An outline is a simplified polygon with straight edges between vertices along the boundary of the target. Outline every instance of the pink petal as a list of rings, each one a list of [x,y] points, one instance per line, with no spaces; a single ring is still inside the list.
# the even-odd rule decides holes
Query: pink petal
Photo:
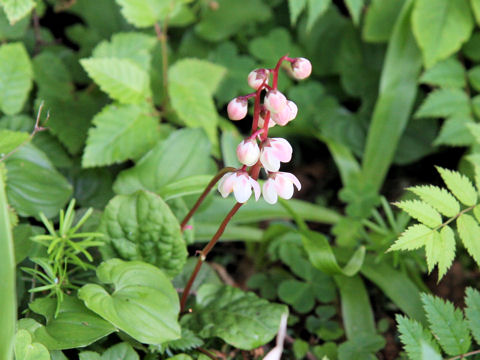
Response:
[[[290,173],[286,172],[280,172],[276,175],[279,176],[281,176],[286,178],[288,179],[296,186],[297,190],[301,190],[301,184],[297,177],[294,175]]]
[[[252,193],[252,189],[248,179],[248,175],[239,175],[241,176],[237,176],[237,178],[234,184],[233,189],[234,195],[236,199],[239,203],[245,203],[250,197]]]
[[[263,148],[260,156],[260,160],[262,164],[265,169],[271,172],[275,172],[279,170],[280,166],[280,160],[273,153],[272,148],[267,146]]]
[[[269,178],[263,185],[263,197],[266,202],[270,204],[274,204],[277,202],[278,198],[277,190],[276,189],[275,182],[273,179]]]
[[[222,197],[226,198],[233,190],[234,181],[236,176],[236,174],[232,172],[228,172],[221,178],[218,184],[218,189],[222,196]]]
[[[293,183],[288,179],[278,175],[275,179],[275,183],[277,192],[280,197],[286,199],[290,199],[293,195],[294,190],[293,185]]]
[[[291,159],[293,150],[291,146],[288,141],[282,138],[273,138],[271,139],[270,140],[270,146],[274,149],[274,153],[277,158],[282,162],[289,162]]]

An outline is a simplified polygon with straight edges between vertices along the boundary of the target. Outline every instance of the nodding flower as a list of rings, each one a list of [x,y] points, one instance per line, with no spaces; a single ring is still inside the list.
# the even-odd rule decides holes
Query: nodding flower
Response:
[[[263,185],[263,197],[267,203],[272,204],[276,203],[279,197],[289,200],[293,196],[294,190],[294,184],[298,191],[301,189],[301,184],[296,176],[290,173],[284,172],[278,172],[274,173],[270,173],[267,181]]]
[[[259,184],[251,177],[250,177],[246,171],[238,170],[238,171],[226,173],[220,180],[218,184],[218,190],[225,199],[233,191],[236,200],[240,203],[244,203],[250,198],[252,193],[252,188],[255,195],[256,200],[258,201],[261,192]]]
[[[287,104],[287,100],[285,96],[279,91],[274,89],[267,92],[264,99],[264,104],[267,110],[273,113],[278,113],[282,111],[286,105]]]
[[[238,97],[231,100],[228,105],[227,108],[228,117],[232,120],[239,120],[243,119],[247,115],[248,107],[248,102],[246,99],[238,98]]]
[[[238,159],[241,163],[248,166],[252,166],[258,162],[260,155],[260,150],[258,145],[255,139],[245,139],[238,145],[236,151]]]
[[[298,108],[297,106],[293,101],[287,100],[287,104],[286,105],[282,111],[278,113],[273,113],[271,119],[277,124],[281,126],[284,126],[295,118],[298,112]]]
[[[303,58],[299,57],[301,58],[296,58],[292,63],[292,72],[294,77],[299,80],[305,79],[305,78],[309,77],[312,71],[312,67],[311,62],[307,59]]]
[[[292,156],[292,148],[288,141],[282,138],[267,138],[261,151],[260,156],[260,160],[262,165],[267,171],[272,172],[277,172],[280,167],[280,161],[285,163],[290,161]]]

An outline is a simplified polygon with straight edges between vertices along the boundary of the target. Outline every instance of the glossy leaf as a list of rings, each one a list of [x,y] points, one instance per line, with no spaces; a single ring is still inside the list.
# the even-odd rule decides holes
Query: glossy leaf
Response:
[[[37,342],[33,342],[30,334],[27,330],[19,329],[15,336],[15,356],[16,360],[51,360],[50,355],[46,347],[41,344]],[[4,358],[7,359],[12,358],[9,356]]]
[[[101,264],[97,269],[97,276],[102,283],[111,284],[115,287],[116,291],[110,295],[102,286],[94,284],[84,285],[79,291],[79,298],[84,301],[87,307],[138,341],[150,344],[159,344],[163,342],[180,338],[180,327],[177,321],[179,310],[179,304],[178,295],[168,279],[162,271],[152,265],[136,261],[125,262],[118,259],[112,259]]]
[[[115,345],[106,350],[102,355],[102,360],[138,360],[140,359],[138,355],[131,345],[127,343],[123,342]]]
[[[11,131],[12,130],[0,129],[0,159],[7,154],[21,145],[26,142],[29,138],[29,134],[25,132]]]

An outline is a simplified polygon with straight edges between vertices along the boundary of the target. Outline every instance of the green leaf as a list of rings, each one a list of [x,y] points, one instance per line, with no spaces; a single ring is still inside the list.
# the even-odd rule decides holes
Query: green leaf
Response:
[[[433,117],[444,117],[464,115],[468,115],[470,113],[469,98],[463,90],[454,88],[444,88],[446,89],[441,89],[431,92],[416,112],[414,116],[418,118]]]
[[[98,84],[101,89],[109,95],[112,99],[117,100],[122,103],[130,104],[139,103],[150,97],[151,93],[149,85],[149,77],[147,72],[132,61],[127,59],[109,58],[91,58],[87,59],[82,59],[80,63],[91,78]]]
[[[79,360],[102,360],[102,358],[98,353],[91,351],[83,351],[79,353]]]
[[[463,88],[465,85],[465,71],[464,67],[458,59],[454,57],[451,57],[447,59],[437,63],[432,67],[424,72],[420,78],[421,83],[427,84],[435,86],[444,87]]]
[[[427,238],[433,235],[433,231],[429,228],[422,224],[416,224],[407,228],[395,242],[387,251],[400,250],[414,250],[424,246]]]
[[[438,354],[439,352],[438,346],[429,331],[423,328],[421,324],[416,321],[401,315],[396,315],[396,321],[398,325],[398,330],[400,333],[400,338],[410,359],[418,359],[427,360],[427,358],[422,356],[423,351],[422,348],[423,344],[429,344]]]
[[[471,125],[475,124],[474,120],[469,116],[461,115],[463,116],[456,116],[448,119],[444,122],[440,132],[434,142],[435,146],[436,145],[465,146],[472,145],[475,140],[474,133],[472,136]]]
[[[471,85],[476,91],[479,91],[480,89],[480,66],[476,66],[468,70],[468,78]]]
[[[72,192],[72,187],[67,181],[53,166],[45,154],[30,144],[28,144],[22,147],[5,161],[8,174],[7,189],[7,195],[10,203],[17,211],[22,216],[37,216],[41,211],[49,218],[57,215],[59,210],[64,207]]]
[[[436,297],[432,295],[422,294],[422,300],[431,329],[442,348],[449,355],[454,356],[468,352],[471,344],[471,340],[468,327],[461,310],[454,308],[453,304],[448,301],[444,302],[441,298]]]
[[[163,199],[168,200],[183,196],[202,193],[203,191],[212,179],[212,176],[208,175],[194,175],[168,184],[162,187],[158,191],[159,195],[161,195]]]
[[[71,76],[68,69],[59,56],[51,52],[42,52],[33,59],[33,66],[35,82],[39,88],[38,98],[42,99],[54,97],[65,100],[69,100],[74,92],[74,87]]]
[[[136,159],[152,148],[159,139],[158,120],[152,115],[153,109],[147,105],[117,105],[113,104],[107,106],[98,114],[93,118],[93,123],[96,127],[90,129],[82,160],[82,167],[99,166],[122,162],[128,159]]]
[[[251,54],[265,64],[271,64],[278,59],[288,53],[290,56],[294,57],[301,54],[301,50],[293,43],[290,33],[284,28],[273,28],[267,35],[257,37],[250,42],[248,47]]]
[[[15,339],[15,356],[16,360],[50,360],[50,354],[45,346],[37,342],[32,342],[32,338],[30,334],[27,330],[20,329],[16,334]]]
[[[115,345],[106,350],[102,355],[101,359],[104,360],[139,360],[139,356],[130,344],[124,342]]]
[[[272,14],[270,7],[266,5],[264,1],[258,0],[217,0],[218,7],[214,9],[209,6],[205,6],[202,13],[201,20],[195,27],[195,33],[204,39],[210,41],[218,42],[224,40],[233,35],[239,33],[247,26],[260,22],[264,22],[270,18]]]
[[[382,336],[374,334],[359,334],[359,336],[351,340],[349,340],[341,344],[338,348],[338,360],[374,360],[378,358],[374,354],[386,346],[385,345],[385,340]]]
[[[427,203],[417,200],[408,200],[395,203],[396,207],[397,206],[409,214],[409,215],[430,228],[434,228],[440,226],[442,223],[442,219],[440,214],[431,206]]]
[[[299,16],[305,8],[306,4],[307,4],[307,0],[288,0],[288,4],[290,16],[290,22],[292,26],[294,26]]]
[[[183,0],[115,0],[121,7],[122,15],[126,18],[128,22],[139,28],[150,27],[154,25],[155,23],[163,21],[167,19],[169,15],[173,13],[177,6],[181,5],[181,3],[186,2]]]
[[[460,205],[456,199],[445,189],[431,185],[424,185],[422,186],[417,186],[408,188],[408,190],[412,192],[421,198],[425,202],[430,205],[442,214],[449,217],[452,217],[458,214],[460,210]]]
[[[354,24],[357,25],[359,24],[361,13],[364,6],[364,0],[345,0],[345,3],[347,7],[352,18]]]
[[[466,288],[465,304],[466,306],[464,310],[468,325],[475,340],[478,344],[480,341],[480,293],[476,290],[470,287]]]
[[[11,25],[3,8],[0,8],[0,38],[2,41],[9,40],[17,40],[23,38],[28,27],[29,27],[30,19],[24,18],[13,25]]]
[[[36,341],[40,342],[46,346],[49,350],[60,350],[87,346],[115,331],[113,326],[85,307],[83,303],[75,297],[64,295],[58,315],[55,317],[56,308],[58,299],[50,298],[39,298],[29,304],[30,309],[36,313],[42,315],[46,318],[47,324],[36,329],[33,334]]]
[[[438,264],[438,280],[442,279],[451,265],[455,257],[455,238],[453,230],[448,226],[444,226],[441,230],[439,236],[435,236],[432,238],[428,238],[426,244],[427,264],[434,263],[428,271],[431,271],[435,263]]]
[[[308,283],[300,281],[294,279],[290,279],[282,282],[278,288],[278,296],[281,301],[286,303],[292,306],[295,310],[300,313],[306,313],[310,312],[313,308],[315,304],[315,299],[312,293],[312,288]]]
[[[468,59],[477,62],[480,60],[480,50],[479,46],[480,44],[480,32],[474,32],[470,38],[465,44],[463,47],[462,51]]]
[[[4,156],[24,143],[28,140],[30,135],[28,133],[24,132],[13,131],[4,129],[0,129],[0,160]]]
[[[281,316],[289,310],[284,305],[272,304],[250,292],[246,293],[236,288],[223,285],[206,284],[200,287],[197,294],[195,310],[192,315],[188,315],[188,325],[203,338],[218,336],[229,344],[239,349],[250,350],[266,344],[273,339],[278,330]]]
[[[437,169],[448,188],[458,200],[462,203],[467,206],[472,206],[476,204],[477,200],[477,192],[468,178],[458,172],[442,168],[437,166]]]
[[[14,25],[18,21],[29,14],[31,10],[35,7],[35,0],[0,0],[0,5],[2,5],[5,12],[11,25]]]
[[[22,43],[11,43],[9,44],[4,44],[0,46],[0,110],[9,115],[13,115],[21,111],[31,89],[32,85],[33,72],[31,62],[27,51]]]
[[[162,198],[155,194],[143,191],[139,191],[130,195],[118,195],[109,202],[103,213],[99,231],[105,234],[104,240],[105,244],[100,250],[104,258],[119,258],[127,260],[141,260],[155,265],[164,271],[168,276],[173,277],[180,272],[186,260],[187,255],[186,246],[181,233],[178,221]]]
[[[479,23],[480,25],[480,1],[478,0],[471,0],[470,2],[472,7],[475,19],[478,25]]]
[[[157,192],[164,186],[182,179],[195,175],[212,173],[214,168],[212,161],[209,157],[210,153],[210,144],[204,133],[199,129],[183,129],[174,132],[164,141],[159,143],[136,163],[137,164],[132,168],[122,171],[115,181],[113,189],[116,193],[123,194],[128,194],[143,189]]]
[[[459,236],[468,252],[474,259],[480,265],[480,243],[478,237],[480,233],[480,227],[476,221],[473,217],[467,214],[462,214],[457,220],[457,228]]]
[[[446,58],[459,50],[463,43],[469,38],[473,28],[473,21],[468,0],[420,0],[415,2],[415,6],[412,15],[412,26],[415,37],[422,51],[423,61],[426,67],[429,68],[437,62]]]
[[[362,31],[362,38],[367,42],[387,42],[390,38],[397,18],[404,4],[405,0],[373,0],[367,10],[365,15],[363,28]]]
[[[161,270],[152,265],[136,261],[125,262],[118,259],[112,259],[101,264],[97,269],[97,276],[102,283],[114,285],[116,291],[110,294],[99,285],[91,284],[84,285],[79,291],[78,295],[80,299],[84,301],[87,307],[138,341],[149,344],[159,344],[163,342],[180,338],[180,327],[178,323],[179,305],[178,295],[168,279]]]
[[[306,30],[308,32],[310,32],[318,19],[327,11],[331,4],[331,0],[307,0],[308,2],[308,12]]]

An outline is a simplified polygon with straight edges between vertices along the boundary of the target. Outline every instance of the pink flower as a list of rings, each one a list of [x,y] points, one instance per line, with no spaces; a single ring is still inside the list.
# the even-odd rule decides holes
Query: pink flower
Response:
[[[311,63],[308,59],[302,58],[296,58],[292,63],[292,70],[293,76],[297,79],[301,80],[306,78],[309,77],[312,71],[312,67]]]
[[[234,195],[236,199],[239,203],[245,203],[250,197],[252,193],[252,187],[256,197],[257,202],[260,196],[260,188],[259,184],[244,171],[238,171],[234,172],[229,172],[224,175],[220,180],[218,184],[218,189],[224,199],[233,191]]]
[[[264,104],[267,109],[268,110],[273,113],[278,113],[282,111],[286,105],[287,104],[287,100],[286,98],[280,91],[276,90],[269,90],[265,96],[264,100]]]
[[[279,170],[280,166],[280,162],[290,162],[292,155],[292,148],[288,141],[282,138],[272,138],[266,140],[260,154],[260,160],[263,166],[267,171],[271,172],[275,172]]]
[[[266,110],[261,110],[259,115],[258,122],[258,126],[259,128],[263,128],[264,124],[264,118],[266,114]],[[268,124],[268,128],[274,127],[276,125],[274,121],[270,120]]]
[[[257,69],[250,72],[247,79],[249,86],[256,90],[258,90],[261,85],[265,82],[265,84],[268,84],[268,80],[269,72],[267,69]]]
[[[248,108],[248,102],[246,99],[238,98],[238,97],[231,100],[228,105],[227,108],[228,117],[232,120],[240,120],[244,118],[247,114]]]
[[[277,172],[275,173],[270,173],[268,180],[264,183],[263,188],[263,196],[266,202],[270,204],[273,204],[277,202],[279,196],[284,199],[289,199],[293,196],[294,190],[294,185],[296,186],[297,190],[301,190],[301,185],[297,177],[290,173],[284,172]]]
[[[255,139],[244,139],[237,147],[236,153],[238,158],[241,163],[248,166],[252,166],[257,163],[260,155],[260,150],[258,145]]]
[[[272,120],[277,124],[281,126],[285,126],[288,122],[292,121],[296,117],[298,110],[298,108],[294,102],[289,100],[288,99],[287,104],[281,112],[277,113],[272,113]]]

